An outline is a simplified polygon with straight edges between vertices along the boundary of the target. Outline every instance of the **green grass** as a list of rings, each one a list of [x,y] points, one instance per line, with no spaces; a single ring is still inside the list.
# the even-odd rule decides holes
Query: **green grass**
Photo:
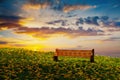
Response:
[[[0,80],[5,80],[3,79],[10,80],[120,80],[120,58],[114,58],[102,56],[95,56],[95,63],[91,63],[90,64],[89,59],[76,58],[66,57],[59,57],[59,61],[58,62],[54,62],[53,59],[53,52],[40,52],[27,50],[23,49],[9,48],[1,48],[0,51]]]

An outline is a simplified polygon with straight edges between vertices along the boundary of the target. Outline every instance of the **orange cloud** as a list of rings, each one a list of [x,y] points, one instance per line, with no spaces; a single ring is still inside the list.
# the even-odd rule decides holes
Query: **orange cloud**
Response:
[[[96,8],[96,6],[83,5],[71,5],[73,6],[66,5],[68,6],[64,6],[63,11],[65,12],[69,12],[70,11],[79,9],[80,10],[86,10],[92,8]]]
[[[74,30],[70,28],[61,28],[63,27],[57,28],[51,28],[47,27],[37,28],[32,28],[24,27],[20,27],[14,31],[17,32],[15,33],[22,34],[23,33],[24,35],[24,33],[27,34],[31,35],[35,37],[42,38],[48,38],[52,36],[58,34],[60,34],[70,37],[74,38],[72,37],[85,36],[94,36],[98,35],[96,30],[92,30],[92,29],[85,30],[82,28],[75,30]]]
[[[29,3],[22,6],[23,11],[24,10],[28,10],[32,9],[35,10],[44,9],[48,7],[50,5],[48,3],[36,4],[31,4]]]
[[[26,46],[24,43],[24,41],[17,39],[13,38],[9,38],[1,37],[0,40],[0,48],[5,47],[22,47]]]
[[[27,34],[35,37],[46,38],[48,38],[52,36],[58,34],[60,34],[70,37],[74,38],[72,37],[85,36],[93,36],[94,34],[94,36],[98,35],[98,33],[97,35],[98,31],[90,29],[86,30],[85,30],[81,27],[78,29],[77,30],[69,28],[62,28],[64,27],[54,28],[45,27],[37,28],[31,28],[23,26],[22,23],[4,23],[0,24],[0,27],[1,25],[0,30],[1,30],[5,29],[3,28],[8,29],[13,29],[15,33],[21,34],[24,33],[22,34]]]

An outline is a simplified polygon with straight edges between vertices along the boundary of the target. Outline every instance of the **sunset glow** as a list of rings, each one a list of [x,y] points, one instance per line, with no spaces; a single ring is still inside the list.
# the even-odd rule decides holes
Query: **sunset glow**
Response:
[[[28,0],[1,0],[0,3],[0,48],[5,47],[25,48],[28,49],[36,51],[36,50],[41,51],[55,51],[56,48],[69,49],[92,49],[94,48],[97,54],[107,55],[111,55],[116,54],[116,56],[120,56],[120,14],[119,16],[120,10],[120,1],[118,0],[112,1],[114,0],[107,0],[103,1],[99,0],[92,1],[86,0],[84,1],[76,0]]]

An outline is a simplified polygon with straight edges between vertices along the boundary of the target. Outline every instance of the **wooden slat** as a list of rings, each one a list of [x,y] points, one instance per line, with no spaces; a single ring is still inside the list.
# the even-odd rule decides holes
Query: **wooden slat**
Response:
[[[92,50],[63,50],[57,49],[56,52],[57,54],[55,55],[60,56],[70,56],[77,57],[90,58],[92,54]]]

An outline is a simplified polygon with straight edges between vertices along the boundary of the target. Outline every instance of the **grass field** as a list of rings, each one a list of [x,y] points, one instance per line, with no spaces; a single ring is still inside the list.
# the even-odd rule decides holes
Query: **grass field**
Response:
[[[55,62],[53,60],[53,52],[40,52],[27,50],[23,49],[7,48],[1,48],[0,51],[0,80],[5,80],[3,79],[10,80],[120,80],[120,58],[115,58],[100,56],[95,56],[95,63],[91,63],[90,64],[89,59],[74,58],[64,57],[59,57],[59,60],[61,61]]]

